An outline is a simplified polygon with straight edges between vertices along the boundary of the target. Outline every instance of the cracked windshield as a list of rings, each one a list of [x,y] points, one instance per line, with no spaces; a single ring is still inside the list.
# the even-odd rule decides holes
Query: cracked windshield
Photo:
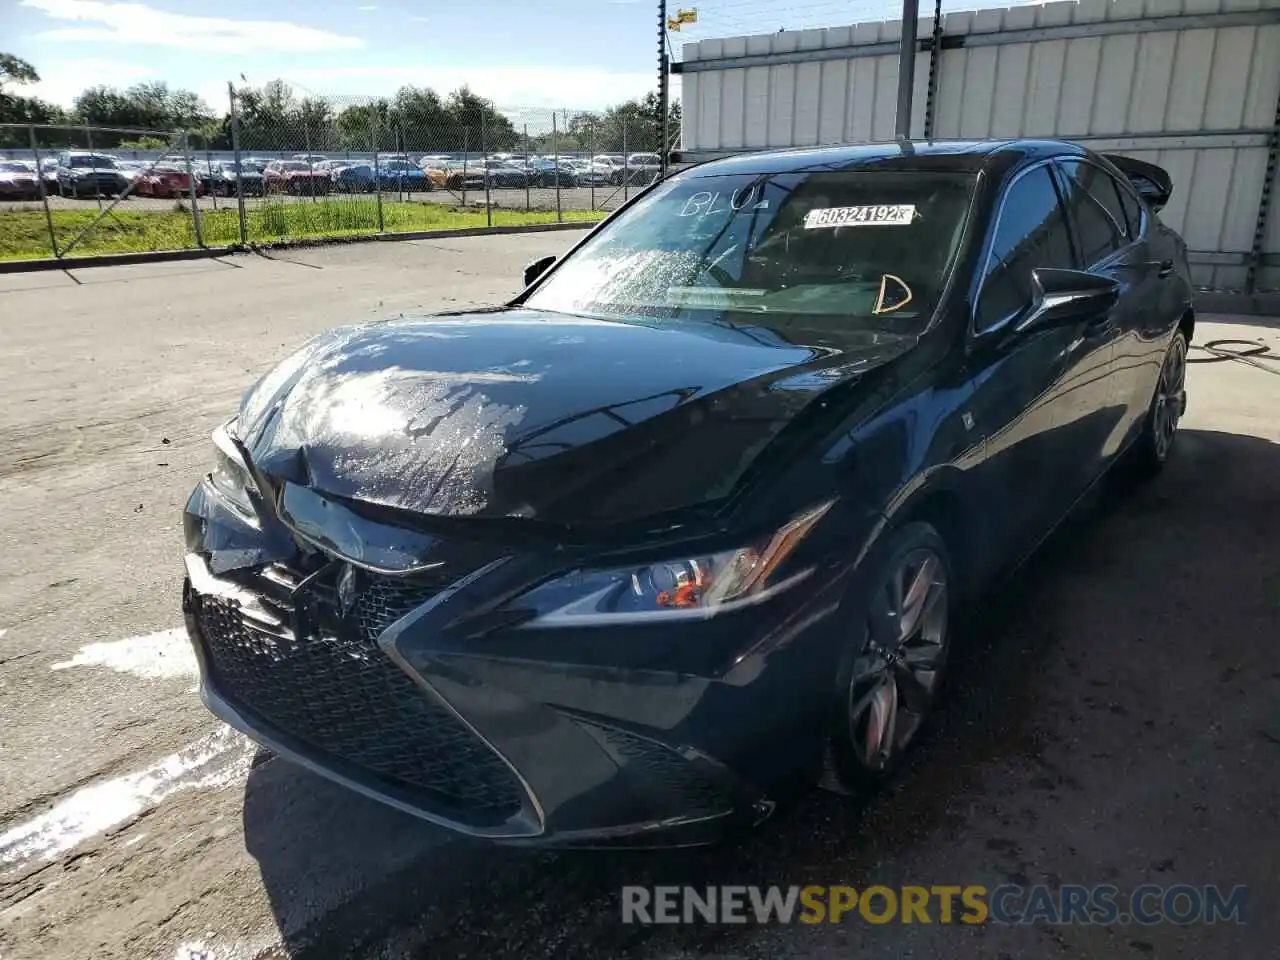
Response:
[[[529,298],[528,306],[567,313],[662,318],[701,316],[707,312],[826,317],[863,328],[913,335],[925,326],[942,290],[964,226],[974,179],[966,175],[860,171],[764,175],[731,175],[672,181],[626,211],[559,269]]]

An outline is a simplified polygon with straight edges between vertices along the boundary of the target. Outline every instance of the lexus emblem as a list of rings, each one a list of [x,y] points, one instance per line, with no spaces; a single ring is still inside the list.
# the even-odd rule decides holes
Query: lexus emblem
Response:
[[[337,598],[341,616],[345,617],[353,607],[358,595],[358,575],[356,569],[347,563],[339,576],[337,584]]]

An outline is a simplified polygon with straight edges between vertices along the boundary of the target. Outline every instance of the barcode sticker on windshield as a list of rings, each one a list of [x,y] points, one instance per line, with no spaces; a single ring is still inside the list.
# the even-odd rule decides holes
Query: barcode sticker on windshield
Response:
[[[805,229],[881,225],[909,225],[914,219],[916,207],[912,204],[897,204],[895,205],[871,205],[813,209],[806,214],[804,225]]]

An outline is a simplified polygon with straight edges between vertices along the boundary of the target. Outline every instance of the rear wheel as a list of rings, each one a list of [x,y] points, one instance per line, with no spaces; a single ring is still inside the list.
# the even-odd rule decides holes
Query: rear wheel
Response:
[[[890,778],[900,766],[932,710],[941,686],[950,644],[951,563],[948,548],[934,527],[924,522],[910,522],[892,534],[875,574],[865,583],[865,595],[850,606],[851,636],[842,661],[830,735],[829,765],[839,787],[860,792]]]
[[[1141,433],[1135,445],[1135,465],[1141,476],[1153,476],[1163,469],[1173,449],[1179,422],[1186,408],[1185,380],[1188,345],[1182,330],[1178,330],[1167,348],[1160,375]]]

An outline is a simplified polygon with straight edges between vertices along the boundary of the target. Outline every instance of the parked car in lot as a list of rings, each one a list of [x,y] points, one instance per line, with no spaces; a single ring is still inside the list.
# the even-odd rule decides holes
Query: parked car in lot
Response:
[[[133,185],[133,193],[137,196],[163,198],[189,197],[191,193],[192,174],[188,173],[185,164],[181,166],[168,163],[158,163],[140,172]],[[204,187],[200,180],[196,178],[195,193],[197,197],[204,195]]]
[[[225,161],[219,164],[215,184],[216,192],[222,196],[233,197],[237,195],[237,178],[240,184],[239,189],[244,196],[261,196],[264,191],[264,177],[265,163],[246,158],[239,161],[238,166],[235,160]]]
[[[523,188],[528,181],[529,175],[525,169],[513,163],[504,160],[487,159],[462,162],[456,161],[446,168],[446,186],[453,190],[468,189],[485,189],[486,183],[491,189],[502,188]]]
[[[330,174],[333,189],[340,192],[350,193],[361,192],[373,192],[377,181],[372,164],[362,162],[354,162],[342,165],[332,170]]]
[[[613,181],[614,166],[607,164],[598,164],[591,160],[582,159],[573,161],[577,173],[579,184],[585,186],[607,186]]]
[[[29,199],[40,199],[41,191],[38,174],[25,163],[5,160],[0,162],[0,199],[14,200]]]
[[[115,158],[108,155],[95,153],[67,151],[59,154],[56,169],[58,195],[73,197],[99,196],[104,197],[115,197],[125,190],[129,182],[118,168]]]
[[[58,160],[56,156],[41,158],[39,165],[39,175],[43,182],[46,194],[59,194],[58,175]]]
[[[529,179],[529,173],[520,165],[508,159],[487,159],[482,162],[491,187],[496,188],[524,188]]]
[[[407,159],[393,159],[384,161],[380,160],[377,172],[383,189],[407,192],[428,192],[433,189],[433,182],[426,172]]]
[[[563,188],[569,188],[578,186],[579,180],[577,168],[567,160],[551,158],[540,158],[529,163],[528,174],[531,181],[531,185],[550,188],[558,185]]]
[[[449,185],[449,174],[452,161],[433,157],[424,157],[419,162],[420,167],[431,182],[433,189],[446,189]]]
[[[208,707],[236,729],[339,783],[464,835],[520,843],[694,845],[756,823],[821,778],[856,793],[898,771],[936,703],[957,622],[1114,467],[1154,475],[1174,451],[1194,316],[1185,244],[1157,215],[1174,187],[1163,169],[1063,142],[919,142],[745,154],[680,171],[599,226],[560,261],[545,256],[525,270],[525,290],[502,307],[343,327],[312,339],[247,391],[236,415],[214,433],[214,468],[186,503],[183,607]]]
[[[602,154],[594,156],[591,160],[592,166],[604,175],[606,183],[614,185],[622,185],[626,178],[626,164],[625,159],[622,155]]]
[[[266,165],[263,175],[264,193],[284,193],[298,195],[315,195],[329,192],[331,181],[328,172],[316,170],[313,164],[302,160],[275,160]]]
[[[658,178],[661,173],[661,157],[655,153],[631,153],[627,158],[625,167],[629,178],[629,182],[647,184]]]
[[[133,160],[117,160],[117,167],[126,180],[130,185],[134,184],[144,171],[151,166],[150,162]]]

